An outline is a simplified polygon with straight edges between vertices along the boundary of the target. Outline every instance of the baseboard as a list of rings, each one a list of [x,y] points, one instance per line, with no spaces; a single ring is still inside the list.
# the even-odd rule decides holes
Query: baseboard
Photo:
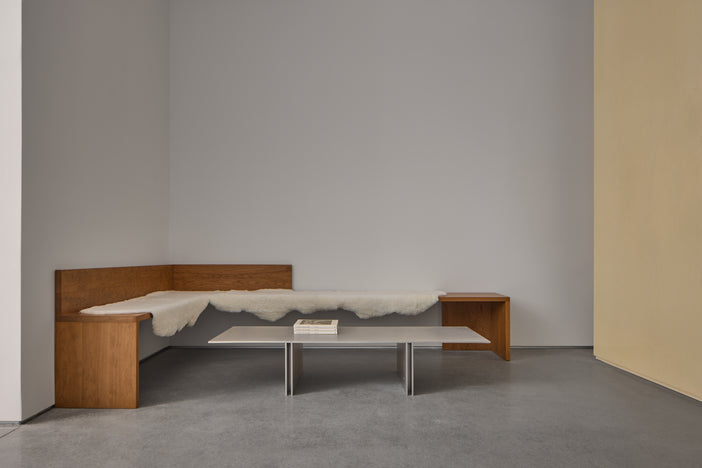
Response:
[[[171,348],[172,346],[169,345],[156,351],[140,359],[139,362],[140,364],[149,359],[158,355]]]
[[[54,404],[26,418],[19,421],[0,421],[0,426],[4,425],[6,426],[10,426],[14,425],[18,426],[24,424],[45,413],[54,408]]]
[[[237,348],[254,349],[274,349],[283,348],[283,345],[273,345],[263,344],[254,346],[247,344],[241,344],[239,345],[170,345],[146,357],[142,361],[158,354],[169,348],[184,349],[213,349],[222,348],[233,349]],[[593,349],[593,346],[566,345],[562,346],[545,346],[523,345],[511,346],[511,349]],[[368,346],[369,345],[351,346],[337,346],[343,349],[360,347],[367,348],[394,348],[395,344],[389,344],[384,346],[380,345]],[[431,343],[427,344],[418,344],[414,346],[417,348],[441,348],[441,343]],[[336,346],[307,344],[305,347],[313,348],[316,346],[328,348],[336,348]]]
[[[255,346],[245,345],[215,345],[211,346],[197,345],[190,346],[186,345],[181,345],[169,346],[169,348],[180,349],[283,349],[284,345],[267,345],[262,345]],[[305,344],[304,349],[313,349],[317,348],[332,349],[396,349],[396,344],[376,345],[361,345],[331,346],[327,344]],[[415,349],[441,349],[441,343],[429,344],[415,345]]]
[[[156,352],[139,361],[141,362],[171,348],[178,349],[283,349],[283,345],[273,345],[263,344],[254,346],[246,344],[238,345],[171,345]],[[305,349],[323,348],[330,349],[395,349],[396,344],[378,345],[360,345],[354,346],[350,345],[344,346],[330,346],[326,344],[314,345],[316,344],[306,344]],[[569,349],[587,349],[592,350],[594,346],[511,346],[511,349],[560,349],[564,350]],[[442,349],[441,343],[431,343],[427,344],[421,344],[415,345],[415,349]]]

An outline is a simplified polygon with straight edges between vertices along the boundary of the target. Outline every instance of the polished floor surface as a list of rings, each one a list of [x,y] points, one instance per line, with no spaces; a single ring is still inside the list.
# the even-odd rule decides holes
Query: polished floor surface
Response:
[[[407,397],[395,372],[394,349],[309,349],[304,351],[304,374],[294,398],[283,395],[283,349],[170,349],[145,361],[141,367],[141,407],[134,410],[53,409],[20,427],[0,427],[0,465],[4,467],[289,467],[702,467],[702,404],[594,360],[591,349],[513,349],[513,360],[506,363],[490,352],[443,352],[434,348],[416,350],[416,396]]]

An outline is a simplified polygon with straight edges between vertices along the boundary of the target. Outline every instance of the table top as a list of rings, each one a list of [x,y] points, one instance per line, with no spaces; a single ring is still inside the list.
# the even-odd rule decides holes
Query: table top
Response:
[[[436,326],[422,327],[408,326],[386,327],[375,326],[357,327],[338,327],[338,334],[293,334],[293,327],[271,326],[234,326],[209,341],[209,343],[228,344],[238,343],[259,344],[286,343],[355,344],[404,343],[432,343],[439,342],[462,343],[489,343],[491,342],[468,327],[454,327]]]

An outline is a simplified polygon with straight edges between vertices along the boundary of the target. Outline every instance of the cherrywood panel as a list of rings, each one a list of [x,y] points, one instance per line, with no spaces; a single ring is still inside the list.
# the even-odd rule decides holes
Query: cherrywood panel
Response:
[[[496,293],[486,292],[488,293],[462,293],[450,292],[438,297],[440,302],[500,302],[509,301],[509,297]]]
[[[493,346],[494,332],[493,321],[491,316],[492,308],[492,303],[471,303],[467,304],[450,302],[442,304],[442,326],[467,326],[483,336],[489,339],[492,343],[475,343],[470,347],[465,347],[469,344],[445,344],[444,349],[454,350],[471,349],[483,349],[492,350]]]
[[[466,344],[444,343],[443,350],[491,350],[506,360],[511,360],[510,345],[511,340],[510,323],[510,302],[508,297],[503,296],[503,300],[499,302],[489,300],[480,302],[473,300],[460,302],[454,301],[442,301],[442,325],[447,326],[467,326],[492,341],[488,344]]]
[[[80,323],[55,323],[55,407],[80,407],[82,399],[82,383],[83,377],[82,360],[82,334],[82,327]]]
[[[60,270],[55,271],[55,310],[57,316],[76,313],[85,308],[97,305],[102,305],[141,296],[154,291],[173,289],[173,282],[172,265],[160,265],[158,266],[145,266]]]
[[[55,407],[107,408],[138,408],[139,391],[138,332],[138,323],[92,322],[56,322],[55,375]]]
[[[72,313],[56,316],[55,322],[140,322],[148,319],[152,317],[152,313],[141,313],[119,314],[107,315],[97,314],[93,315],[89,314],[83,314],[78,312],[76,313]]]
[[[256,265],[216,264],[214,265],[173,265],[173,288],[177,290],[205,291],[210,290],[251,290],[271,288],[279,288],[292,289],[292,265]]]

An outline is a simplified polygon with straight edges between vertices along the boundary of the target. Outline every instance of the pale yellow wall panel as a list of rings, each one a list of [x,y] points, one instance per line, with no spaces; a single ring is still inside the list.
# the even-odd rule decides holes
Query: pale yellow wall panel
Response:
[[[594,335],[595,353],[598,358],[702,400],[702,193],[702,19],[702,0],[595,0],[594,124],[595,182]]]

